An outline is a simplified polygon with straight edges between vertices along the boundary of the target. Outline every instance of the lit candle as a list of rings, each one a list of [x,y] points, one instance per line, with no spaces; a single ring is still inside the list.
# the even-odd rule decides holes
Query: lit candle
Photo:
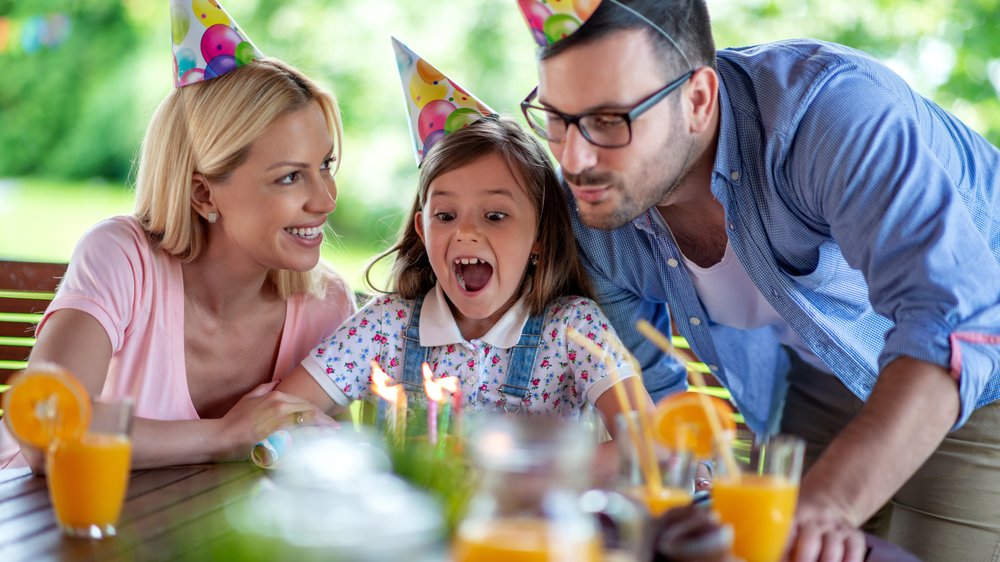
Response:
[[[405,391],[400,383],[390,386],[389,382],[394,380],[386,374],[375,361],[371,361],[372,373],[371,377],[372,383],[372,391],[388,403],[386,411],[386,431],[394,440],[397,446],[403,445],[405,435],[407,402]]]
[[[424,383],[424,388],[427,398],[427,434],[428,442],[432,445],[436,445],[438,440],[438,402],[442,399],[443,395],[441,387],[433,379],[433,374],[428,364],[424,361],[422,368]]]
[[[407,419],[407,396],[404,388],[402,384],[397,384],[395,387],[397,391],[397,395],[395,403],[396,409],[396,442],[397,446],[402,447],[405,443]]]
[[[439,453],[443,454],[448,437],[449,429],[453,407],[453,401],[455,394],[459,389],[458,381],[457,377],[451,376],[438,379],[438,384],[443,390],[451,395],[452,401],[446,397],[442,396],[441,418],[440,425],[441,443],[439,447]]]
[[[463,395],[460,383],[456,390],[452,397],[453,399],[453,434],[457,440],[461,440],[463,436],[462,431]]]

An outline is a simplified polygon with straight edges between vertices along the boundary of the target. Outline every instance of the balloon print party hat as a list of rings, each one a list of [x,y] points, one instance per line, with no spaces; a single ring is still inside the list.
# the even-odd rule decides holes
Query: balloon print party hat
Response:
[[[418,166],[434,144],[446,135],[476,121],[482,117],[496,112],[462,88],[395,38],[392,38],[398,68]]]
[[[243,33],[225,9],[215,0],[170,0],[172,45],[174,59],[175,87],[180,87],[221,76],[264,56]]]
[[[518,5],[529,27],[536,42],[542,47],[555,43],[567,37],[577,30],[594,12],[602,0],[518,0]]]

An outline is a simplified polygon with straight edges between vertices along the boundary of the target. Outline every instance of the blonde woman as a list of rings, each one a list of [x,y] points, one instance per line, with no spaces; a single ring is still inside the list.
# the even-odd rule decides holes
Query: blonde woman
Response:
[[[319,264],[323,230],[336,201],[335,173],[341,146],[341,125],[334,98],[292,67],[272,59],[259,59],[222,76],[175,89],[159,106],[144,138],[137,179],[136,214],[111,218],[93,227],[79,242],[59,290],[39,326],[28,367],[50,361],[70,369],[93,396],[134,398],[133,467],[139,467],[246,459],[253,444],[278,427],[298,423],[332,423],[311,404],[271,389],[331,330],[356,310],[352,294],[342,280]],[[17,463],[16,448],[6,447],[0,465]],[[41,454],[26,450],[24,456],[35,469],[40,468]]]

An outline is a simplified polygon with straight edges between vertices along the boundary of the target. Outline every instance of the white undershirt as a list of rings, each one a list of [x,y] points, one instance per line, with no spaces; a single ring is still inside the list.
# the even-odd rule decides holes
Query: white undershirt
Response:
[[[754,329],[771,325],[779,341],[795,350],[803,361],[828,374],[831,370],[814,353],[769,303],[753,282],[728,243],[721,261],[707,268],[702,268],[682,255],[684,261],[703,306],[710,319],[719,324],[739,329]]]

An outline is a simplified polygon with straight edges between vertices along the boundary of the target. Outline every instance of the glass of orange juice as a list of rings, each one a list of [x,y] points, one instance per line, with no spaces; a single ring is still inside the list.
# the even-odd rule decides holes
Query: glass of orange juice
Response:
[[[651,436],[652,424],[640,422],[638,411],[620,413],[616,418],[617,430],[615,441],[620,453],[619,491],[631,497],[645,506],[651,517],[657,517],[672,508],[690,504],[692,499],[695,465],[692,452],[662,445],[662,441]]]
[[[123,503],[130,470],[131,444],[130,440],[131,420],[131,402],[96,400],[92,403],[90,425],[82,435],[55,438],[49,446],[46,457],[46,469],[50,496],[57,521],[65,533],[71,536],[98,539],[116,535],[117,523]]]
[[[716,464],[717,472],[711,492],[713,506],[723,523],[732,526],[734,534],[733,553],[747,562],[772,562],[781,559],[786,548],[793,522],[803,461],[804,442],[797,437],[780,435],[751,444],[739,439],[734,447],[733,464],[721,461]]]
[[[476,488],[455,534],[451,562],[598,562],[616,555],[636,560],[643,546],[641,533],[642,519],[633,503],[619,494],[585,489],[589,484],[589,467],[593,459],[593,444],[581,426],[556,418],[507,416],[500,414],[484,414],[477,419],[469,441],[476,470]],[[605,545],[596,515],[605,516],[614,522],[618,534],[616,544]]]

